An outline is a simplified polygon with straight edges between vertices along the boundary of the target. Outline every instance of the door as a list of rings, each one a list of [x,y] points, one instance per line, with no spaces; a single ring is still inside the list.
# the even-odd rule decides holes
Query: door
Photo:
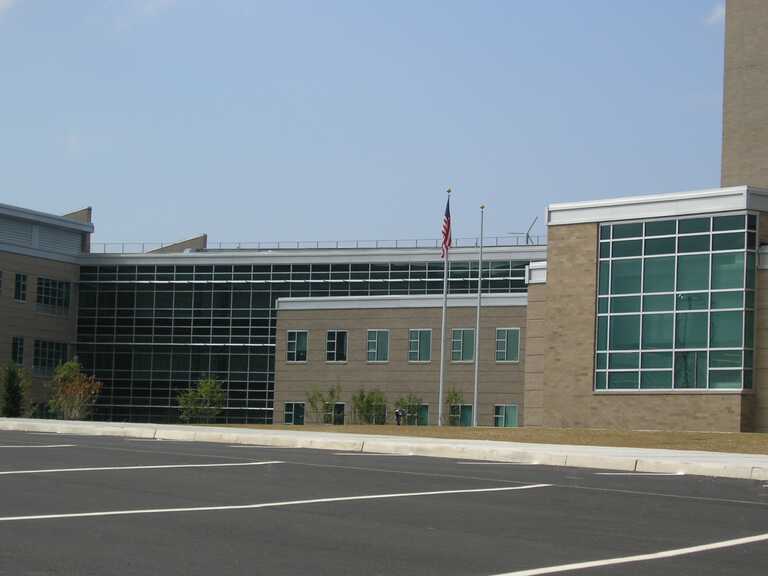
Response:
[[[293,425],[304,425],[304,415],[305,407],[304,403],[295,403],[293,409]]]
[[[426,404],[421,404],[418,409],[417,416],[417,425],[422,426],[427,426],[429,423],[429,406]]]
[[[472,426],[472,405],[461,405],[460,418],[460,426]]]
[[[333,411],[333,425],[343,425],[345,417],[345,403],[335,403]]]

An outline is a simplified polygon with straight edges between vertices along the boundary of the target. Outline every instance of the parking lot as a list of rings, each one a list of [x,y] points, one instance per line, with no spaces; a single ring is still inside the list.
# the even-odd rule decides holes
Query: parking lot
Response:
[[[0,574],[441,574],[728,574],[768,574],[768,486],[763,482],[633,473],[401,456],[36,433],[0,432]]]

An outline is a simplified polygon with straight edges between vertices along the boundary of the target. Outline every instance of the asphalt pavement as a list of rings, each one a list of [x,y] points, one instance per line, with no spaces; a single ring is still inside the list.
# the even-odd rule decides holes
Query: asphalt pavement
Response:
[[[653,474],[351,452],[18,432],[0,432],[0,575],[265,574],[408,574],[473,575],[521,574],[765,575],[768,571],[768,483],[763,481]]]

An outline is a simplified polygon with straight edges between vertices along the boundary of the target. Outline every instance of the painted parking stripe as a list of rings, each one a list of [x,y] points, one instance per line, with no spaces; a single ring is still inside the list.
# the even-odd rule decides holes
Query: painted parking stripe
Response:
[[[714,550],[768,541],[768,533],[753,536],[716,542],[707,544],[663,551],[654,553],[592,561],[546,567],[498,574],[495,576],[535,576],[607,566],[661,559],[676,557]]]
[[[385,453],[373,453],[369,452],[365,453],[361,452],[334,452],[333,455],[346,456],[383,456],[404,457],[413,456],[413,454]]]
[[[437,491],[385,494],[381,494],[286,501],[241,505],[194,507],[182,508],[147,509],[119,510],[95,512],[23,516],[0,517],[0,522],[58,519],[115,516],[194,512],[225,511],[272,508],[314,504],[399,498],[456,494],[504,492],[548,487],[552,484],[535,484],[521,486]]]
[[[71,444],[52,444],[50,445],[4,445],[0,446],[0,449],[7,448],[54,448],[73,447],[77,445]]]
[[[683,472],[667,473],[655,473],[647,472],[649,473],[639,472],[604,472],[600,473],[595,473],[595,475],[606,476],[683,476],[686,474]]]
[[[0,476],[9,475],[39,474],[54,473],[79,472],[106,471],[141,470],[188,468],[229,467],[254,466],[273,464],[282,464],[282,461],[261,461],[257,462],[233,463],[197,464],[159,465],[133,466],[99,467],[90,467],[55,469],[24,470],[4,471],[0,471]]]
[[[533,464],[522,462],[474,462],[460,461],[456,461],[455,464],[464,465],[533,465]]]

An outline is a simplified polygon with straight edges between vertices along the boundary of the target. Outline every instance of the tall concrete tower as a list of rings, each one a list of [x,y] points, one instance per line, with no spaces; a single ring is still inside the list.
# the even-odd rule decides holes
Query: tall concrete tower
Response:
[[[768,189],[768,0],[727,0],[726,10],[725,61],[722,166],[721,179],[723,187],[746,184]]]

